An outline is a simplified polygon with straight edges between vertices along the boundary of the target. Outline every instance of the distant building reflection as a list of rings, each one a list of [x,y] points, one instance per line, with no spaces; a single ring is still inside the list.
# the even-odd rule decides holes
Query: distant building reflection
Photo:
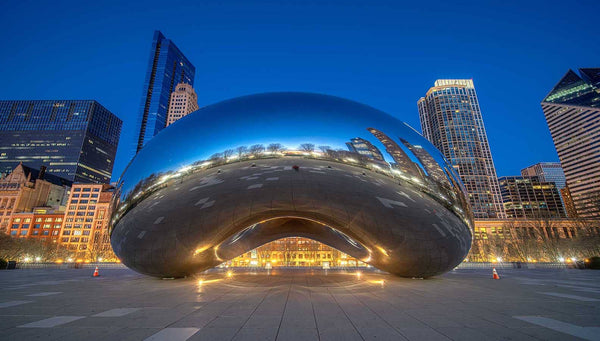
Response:
[[[448,178],[443,170],[440,166],[435,160],[422,146],[418,145],[414,145],[404,139],[400,138],[400,140],[417,158],[429,176],[436,182],[442,185],[450,186]]]
[[[378,148],[368,141],[364,139],[358,137],[350,140],[350,142],[346,142],[347,148],[348,146],[349,151],[357,153],[374,159],[380,161],[384,161],[383,155]]]
[[[422,179],[423,175],[416,163],[414,163],[398,144],[381,131],[374,128],[367,128],[367,130],[373,134],[385,147],[387,152],[392,158],[396,164],[395,168],[405,173],[418,179]]]

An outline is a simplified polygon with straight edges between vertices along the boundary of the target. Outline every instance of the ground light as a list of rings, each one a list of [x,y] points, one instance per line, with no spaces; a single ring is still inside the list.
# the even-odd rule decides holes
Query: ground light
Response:
[[[228,271],[226,274],[228,278],[232,278],[233,276],[233,272],[232,271]]]

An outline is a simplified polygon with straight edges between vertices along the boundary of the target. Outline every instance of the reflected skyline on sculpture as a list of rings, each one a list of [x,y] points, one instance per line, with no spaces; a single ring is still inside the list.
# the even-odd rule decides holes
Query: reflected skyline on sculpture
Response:
[[[127,257],[127,230],[140,230],[140,241],[148,234],[177,234],[176,230],[185,229],[191,236],[202,231],[203,246],[187,245],[183,249],[211,251],[211,256],[201,260],[197,259],[198,252],[185,256],[161,246],[161,252],[175,253],[187,259],[188,267],[200,269],[216,265],[225,260],[221,255],[238,256],[220,247],[224,241],[251,227],[254,231],[252,238],[238,238],[237,251],[273,240],[276,235],[282,237],[300,233],[346,252],[351,239],[361,245],[363,252],[359,257],[387,271],[408,276],[408,269],[396,269],[398,261],[389,260],[389,253],[377,249],[396,249],[411,238],[400,226],[377,232],[386,224],[397,225],[408,224],[404,219],[418,213],[412,209],[403,213],[395,212],[397,206],[409,207],[398,196],[410,203],[419,202],[418,208],[439,221],[424,228],[438,237],[455,239],[455,250],[433,269],[415,271],[414,261],[404,265],[417,275],[437,274],[448,270],[451,264],[458,264],[467,253],[471,242],[471,218],[458,177],[436,149],[410,127],[390,116],[373,108],[354,102],[331,96],[301,93],[272,93],[248,96],[221,102],[201,109],[181,119],[158,135],[132,161],[117,184],[112,221],[113,246],[126,264],[141,272],[153,274],[138,268]],[[181,211],[178,219],[186,214],[197,215],[168,227],[145,227],[132,218],[166,205],[172,205],[172,212]],[[192,208],[180,208],[161,199],[172,190],[205,193]],[[373,214],[368,207],[373,205],[389,214],[402,216],[397,222],[374,223],[365,217]],[[233,208],[225,206],[215,210],[220,196],[227,197],[235,190],[248,192],[231,197]],[[194,227],[196,218],[210,220],[225,213],[230,215],[225,222],[220,218],[211,226]],[[399,233],[398,245],[379,246],[387,243],[380,236]],[[362,215],[363,226],[347,226],[358,219],[347,208],[358,204],[356,214]],[[152,225],[160,225],[168,220],[165,215],[157,217]],[[262,200],[270,204],[257,211],[256,203]],[[252,188],[267,198],[259,198],[249,194]],[[313,204],[305,205],[298,197],[304,197]],[[285,185],[281,184],[283,174],[290,179]],[[139,244],[134,253],[149,246]],[[331,210],[337,200],[340,211]],[[322,208],[315,203],[324,199]],[[237,217],[237,210],[245,212]],[[282,176],[265,176],[272,173]]]

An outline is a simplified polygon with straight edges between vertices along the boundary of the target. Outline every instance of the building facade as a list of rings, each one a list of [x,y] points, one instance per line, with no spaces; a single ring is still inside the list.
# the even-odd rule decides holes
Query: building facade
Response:
[[[565,188],[560,189],[561,197],[566,213],[569,218],[578,218],[578,216],[577,211],[569,190],[568,187],[563,187]]]
[[[309,238],[297,237],[288,237],[273,241],[241,255],[227,262],[226,265],[237,267],[317,267],[321,268],[344,267],[364,267],[368,265],[336,249]]]
[[[112,186],[105,184],[73,184],[71,190],[65,214],[64,226],[60,237],[60,243],[65,246],[69,251],[74,253],[76,257],[83,257],[94,260],[98,258],[109,259],[112,255],[112,249],[110,243],[110,237],[108,229],[109,213],[109,206],[112,193]]]
[[[47,167],[46,173],[74,182],[85,182],[106,183],[110,180],[122,125],[122,121],[116,116],[97,102],[92,100],[9,100],[0,102],[0,172],[4,173],[11,172],[20,162],[32,168]]]
[[[475,219],[488,218],[504,218],[505,216],[496,174],[477,96],[472,79],[444,79],[435,81],[434,87],[430,88],[424,97],[420,98],[418,102],[419,115],[423,134],[434,146],[440,150],[459,175],[468,193],[471,206]]]
[[[534,176],[538,177],[539,181],[546,182],[554,182],[559,190],[566,186],[566,179],[561,164],[558,162],[541,162],[525,168],[521,170],[521,176],[528,177]]]
[[[197,95],[191,85],[185,83],[181,83],[176,86],[176,90],[171,94],[166,126],[168,126],[173,123],[177,120],[199,109],[197,101]]]
[[[30,212],[13,213],[10,218],[10,225],[9,234],[14,237],[31,238],[39,239],[58,244],[62,228],[64,217],[64,212],[47,207],[39,207],[34,209]]]
[[[171,95],[174,91],[177,84],[184,83],[194,86],[195,68],[173,42],[165,37],[160,31],[155,31],[154,33],[144,85],[142,97],[136,128],[138,134],[136,140],[136,153],[153,137],[166,127]]]
[[[19,164],[10,174],[0,178],[0,232],[8,232],[11,216],[16,213],[33,212],[33,207],[44,206],[52,207],[57,209],[65,204],[69,189],[66,180],[57,177],[46,173],[43,167],[40,171]]]
[[[542,217],[551,218],[567,218],[560,198],[559,190],[554,182],[545,182],[536,177],[511,176],[498,178],[505,211],[508,218],[538,218]]]
[[[578,74],[570,69],[542,101],[541,105],[557,152],[566,177],[566,183],[572,198],[577,215],[585,218],[600,217],[600,68],[581,68]]]

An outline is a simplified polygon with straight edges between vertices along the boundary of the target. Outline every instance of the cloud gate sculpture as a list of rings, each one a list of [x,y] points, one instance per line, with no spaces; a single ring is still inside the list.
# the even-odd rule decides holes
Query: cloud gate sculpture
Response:
[[[112,204],[111,241],[114,251],[125,265],[143,274],[160,277],[180,277],[206,270],[270,241],[289,236],[307,237],[331,246],[377,268],[403,277],[429,277],[451,270],[466,257],[472,242],[472,216],[459,178],[437,149],[409,126],[385,113],[363,104],[332,96],[304,93],[267,93],[236,98],[205,107],[179,120],[152,139],[130,163],[118,182]]]

